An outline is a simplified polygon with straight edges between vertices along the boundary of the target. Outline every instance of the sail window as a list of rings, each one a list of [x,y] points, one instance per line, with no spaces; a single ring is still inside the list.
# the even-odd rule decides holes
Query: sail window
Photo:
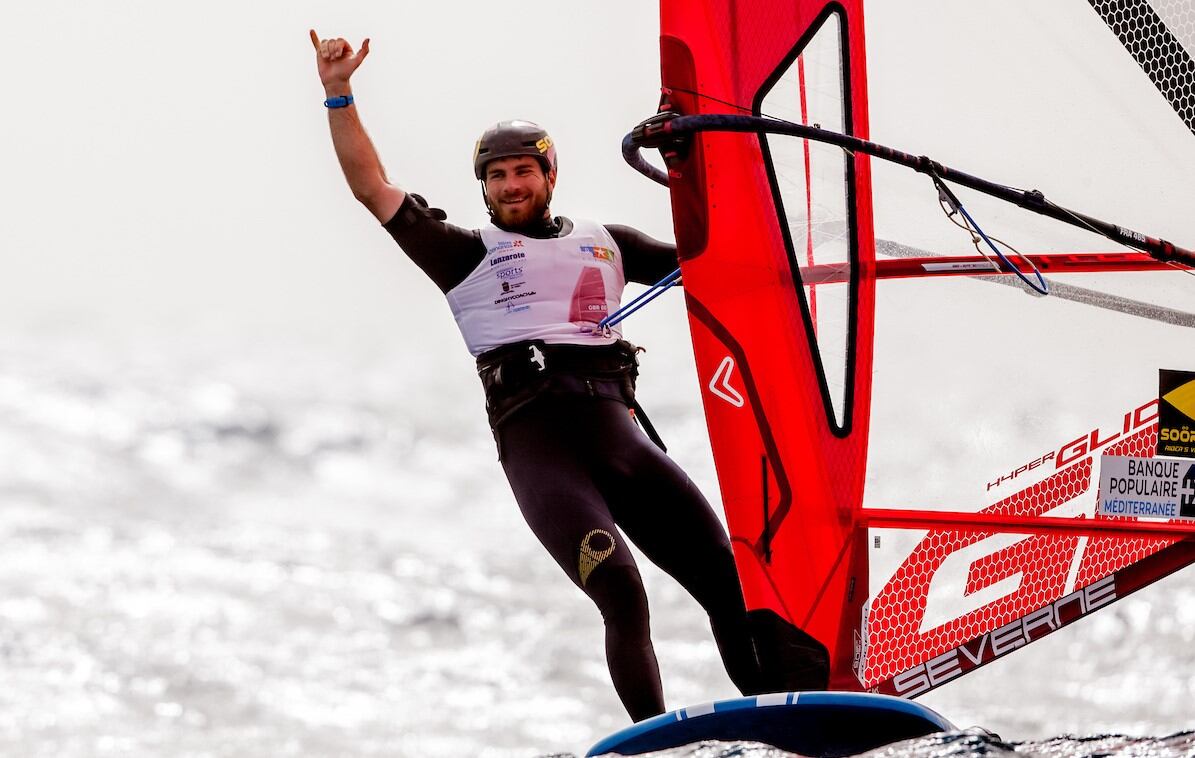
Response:
[[[823,392],[830,425],[842,434],[849,428],[852,339],[855,319],[856,261],[853,227],[853,158],[837,147],[795,137],[768,134],[760,136],[766,164],[771,178],[776,206],[789,254],[795,283],[801,295],[807,333],[820,366]],[[844,23],[838,12],[829,12],[793,50],[757,96],[757,114],[845,133],[850,131],[846,70]],[[834,279],[833,283],[818,283],[824,278]]]

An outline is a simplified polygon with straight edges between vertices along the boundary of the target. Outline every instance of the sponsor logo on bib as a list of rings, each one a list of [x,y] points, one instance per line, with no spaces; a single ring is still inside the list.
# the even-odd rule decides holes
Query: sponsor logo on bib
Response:
[[[581,245],[579,249],[582,254],[595,260],[607,263],[614,263],[614,251],[610,248],[597,245]]]

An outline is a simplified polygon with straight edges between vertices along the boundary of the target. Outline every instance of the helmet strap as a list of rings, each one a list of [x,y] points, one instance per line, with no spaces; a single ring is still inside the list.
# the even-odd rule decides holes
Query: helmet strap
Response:
[[[483,201],[488,214],[492,218],[496,215],[487,193],[486,184],[483,179],[480,184],[483,197]]]

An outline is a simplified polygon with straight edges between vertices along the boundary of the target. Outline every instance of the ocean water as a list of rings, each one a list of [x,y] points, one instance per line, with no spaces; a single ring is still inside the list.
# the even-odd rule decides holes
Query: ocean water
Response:
[[[395,350],[349,355],[311,345],[163,339],[89,340],[61,337],[5,338],[0,350],[0,754],[27,756],[524,756],[583,753],[594,741],[628,723],[607,679],[598,614],[534,542],[505,487],[471,372],[416,366]],[[959,726],[983,725],[1006,741],[968,731],[876,750],[876,756],[1195,756],[1195,736],[1178,733],[1195,725],[1195,581],[1181,574],[923,699]],[[733,696],[698,607],[670,580],[645,564],[656,641],[670,708]],[[643,397],[679,458],[713,499],[717,491],[693,391]],[[666,752],[668,756],[781,756],[759,745],[707,744]],[[691,368],[648,364],[658,386],[689,388]]]

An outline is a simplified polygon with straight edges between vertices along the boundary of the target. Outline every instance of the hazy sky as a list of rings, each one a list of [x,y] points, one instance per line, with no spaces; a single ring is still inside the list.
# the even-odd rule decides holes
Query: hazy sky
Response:
[[[488,124],[506,117],[531,118],[548,125],[560,147],[562,174],[555,205],[558,211],[636,225],[661,237],[672,234],[666,193],[624,167],[617,151],[622,134],[655,109],[658,87],[656,14],[647,2],[568,3],[568,13],[513,12],[509,4],[478,2],[260,2],[153,3],[118,2],[5,3],[0,18],[17,41],[9,53],[22,61],[20,93],[0,124],[0,267],[0,316],[4,332],[88,331],[105,324],[118,331],[139,324],[278,330],[392,330],[412,321],[459,341],[441,297],[346,190],[332,151],[307,28],[326,36],[372,37],[372,53],[354,79],[358,105],[393,180],[444,207],[458,224],[477,227],[485,218],[471,171],[472,142]]]
[[[569,1],[539,8],[487,2],[210,2],[186,4],[123,0],[95,3],[50,1],[5,3],[0,14],[14,71],[0,130],[0,334],[86,333],[136,328],[259,331],[268,335],[385,335],[414,322],[433,341],[460,344],[442,299],[346,190],[332,152],[307,30],[372,42],[372,53],[354,80],[359,107],[393,180],[441,205],[459,225],[477,225],[485,220],[469,161],[474,139],[490,122],[514,116],[541,121],[561,148],[561,174],[555,212],[635,225],[663,239],[673,234],[666,192],[625,167],[617,151],[622,134],[654,109],[658,93],[657,4],[646,0]],[[1158,106],[1161,117],[1096,128],[1110,108],[1129,113],[1133,94],[1084,64],[1085,50],[1057,45],[1059,33],[1094,32],[1098,55],[1126,57],[1084,2],[967,4],[876,0],[868,8],[873,137],[1012,182],[1039,183],[1065,201],[1085,186],[1110,183],[1096,214],[1155,207],[1141,200],[1151,181],[1173,186],[1195,162],[1190,137],[1140,75],[1136,95]],[[1144,129],[1156,152],[1120,157],[1119,128]],[[881,225],[893,207],[892,193],[876,202]],[[1166,208],[1139,223],[1174,220]],[[1038,55],[1047,51],[1063,64],[1044,66]],[[1084,124],[1071,140],[1062,124]],[[663,311],[679,314],[679,297]],[[1164,232],[1181,238],[1178,221]]]

